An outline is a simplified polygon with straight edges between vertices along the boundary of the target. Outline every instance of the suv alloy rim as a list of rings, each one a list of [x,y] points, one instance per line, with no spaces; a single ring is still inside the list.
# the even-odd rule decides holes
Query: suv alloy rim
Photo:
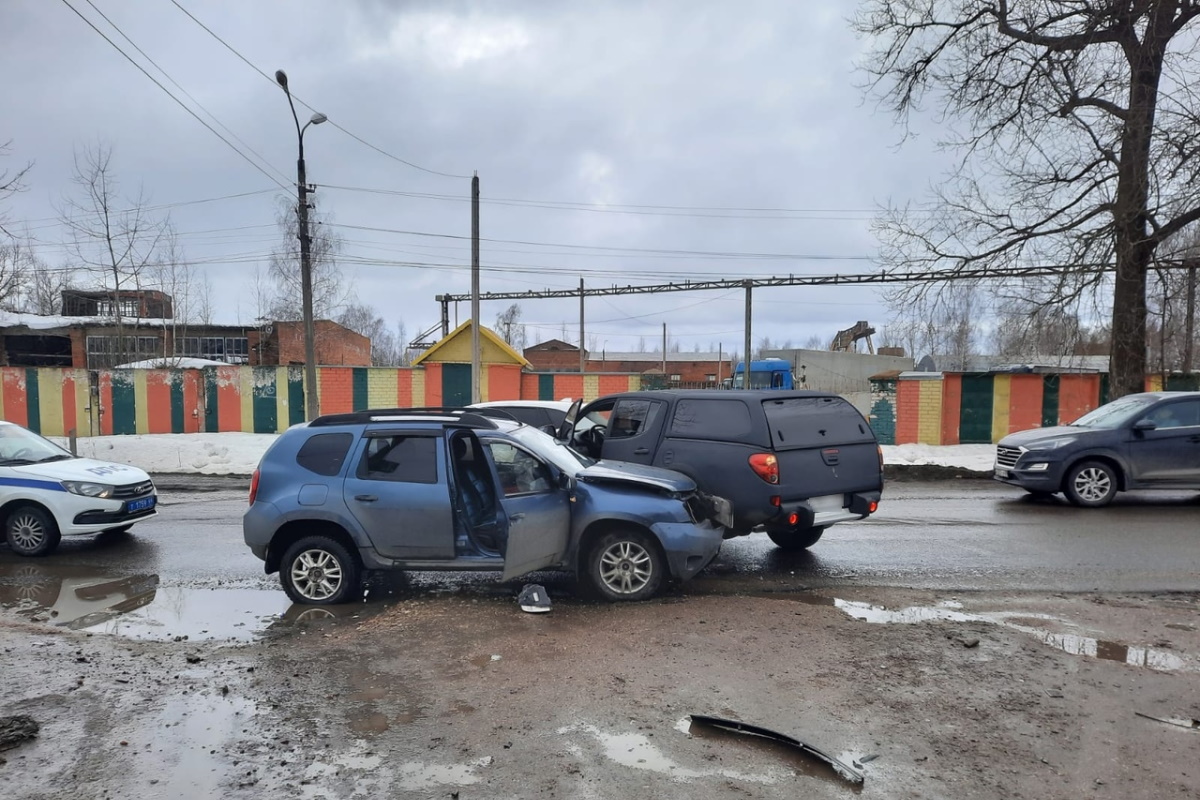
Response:
[[[298,593],[307,599],[316,601],[326,599],[334,595],[340,587],[343,579],[342,566],[335,556],[327,551],[313,548],[300,553],[292,562],[290,573],[292,583]]]
[[[1088,501],[1097,501],[1103,499],[1111,490],[1111,480],[1109,476],[1104,470],[1094,467],[1090,467],[1081,471],[1077,476],[1074,483],[1075,489],[1079,496]]]
[[[23,549],[30,549],[39,545],[46,538],[46,530],[40,519],[26,511],[11,519],[9,524],[11,537],[14,544]]]
[[[633,594],[641,590],[651,580],[653,569],[653,562],[650,554],[640,544],[630,541],[621,541],[612,545],[601,554],[599,561],[600,579],[614,592],[620,594]]]

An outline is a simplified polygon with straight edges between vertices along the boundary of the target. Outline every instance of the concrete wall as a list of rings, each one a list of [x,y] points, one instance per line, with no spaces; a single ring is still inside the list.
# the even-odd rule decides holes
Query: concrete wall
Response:
[[[862,405],[856,404],[865,414],[870,408],[869,395],[872,389],[869,379],[874,375],[891,371],[910,371],[914,369],[914,359],[904,357],[799,349],[766,351],[762,356],[782,358],[792,363],[799,387],[834,392],[848,396],[853,393],[863,393],[867,396]]]

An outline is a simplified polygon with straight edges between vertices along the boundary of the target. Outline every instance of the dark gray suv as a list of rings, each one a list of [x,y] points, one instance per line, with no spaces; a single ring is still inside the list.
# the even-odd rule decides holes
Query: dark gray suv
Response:
[[[285,431],[264,455],[252,479],[249,508],[243,518],[244,540],[269,573],[278,572],[285,591],[297,603],[333,604],[361,598],[365,570],[495,570],[507,580],[543,568],[575,571],[588,591],[605,600],[640,600],[652,596],[667,579],[687,580],[714,558],[723,540],[722,527],[709,519],[724,501],[700,495],[693,480],[677,472],[627,464],[594,462],[533,427],[468,409],[386,409],[325,416]]]
[[[786,549],[804,549],[816,543],[831,524],[864,518],[877,510],[883,486],[882,455],[875,436],[864,416],[846,398],[827,392],[791,390],[664,390],[622,393],[603,397],[583,407],[559,432],[594,457],[675,469],[693,478],[701,490],[730,500],[733,512],[727,523],[727,538],[763,529],[775,544]]]
[[[997,480],[1020,487],[1035,495],[1050,495],[1061,491],[1073,505],[1096,508],[1110,503],[1118,491],[1138,489],[1200,489],[1200,392],[1156,392],[1128,395],[1096,409],[1067,426],[1034,429],[1007,435],[998,443],[993,475]]]

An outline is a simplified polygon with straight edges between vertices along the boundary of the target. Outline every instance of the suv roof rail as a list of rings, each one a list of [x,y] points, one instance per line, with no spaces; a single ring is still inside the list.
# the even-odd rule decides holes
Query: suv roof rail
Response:
[[[498,427],[489,416],[500,418],[512,418],[505,412],[487,414],[485,410],[451,406],[449,407],[420,407],[369,409],[351,412],[323,415],[309,423],[310,427],[353,424],[365,424],[378,421],[388,421],[380,418],[411,417],[428,417],[432,416],[453,417],[459,422],[470,427],[495,429]]]

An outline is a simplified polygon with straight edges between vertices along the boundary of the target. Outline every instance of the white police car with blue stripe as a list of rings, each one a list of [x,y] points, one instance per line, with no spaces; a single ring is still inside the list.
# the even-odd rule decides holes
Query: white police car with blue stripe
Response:
[[[134,523],[156,515],[157,496],[153,482],[147,473],[136,467],[74,456],[68,451],[15,423],[0,420],[0,517],[6,541],[13,552],[26,556],[42,556],[53,552],[62,537],[126,530]]]

